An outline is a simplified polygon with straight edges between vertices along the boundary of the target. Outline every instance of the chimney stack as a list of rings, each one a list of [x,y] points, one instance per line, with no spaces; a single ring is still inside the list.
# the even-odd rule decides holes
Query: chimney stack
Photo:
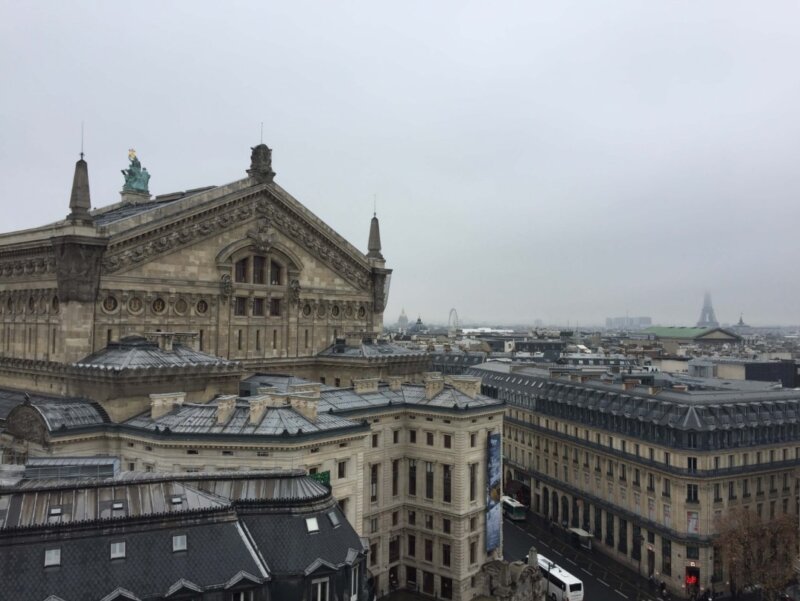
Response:
[[[444,380],[441,376],[441,372],[429,372],[425,374],[424,382],[426,399],[430,400],[436,397],[440,393],[441,393],[444,387]]]
[[[185,392],[176,392],[172,393],[152,394],[149,395],[151,403],[151,419],[155,420],[171,412],[175,407],[180,406],[184,403],[186,394]]]
[[[446,378],[446,382],[451,385],[457,390],[470,398],[474,399],[480,391],[481,381],[482,381],[480,377],[458,375],[460,376],[450,376]]]
[[[216,398],[217,406],[216,416],[218,425],[226,424],[232,416],[235,410],[237,397],[234,395],[227,395]]]
[[[401,376],[389,376],[388,379],[389,387],[390,391],[394,392],[398,392],[402,390],[402,380],[403,380]]]
[[[379,379],[377,378],[365,378],[363,379],[354,380],[354,392],[358,394],[378,393]]]

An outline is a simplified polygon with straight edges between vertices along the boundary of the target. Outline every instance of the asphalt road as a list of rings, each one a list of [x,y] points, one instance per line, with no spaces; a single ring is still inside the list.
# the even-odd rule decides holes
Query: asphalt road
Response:
[[[626,580],[623,574],[604,564],[605,557],[593,557],[589,554],[598,552],[582,552],[554,537],[548,536],[530,523],[525,521],[513,522],[504,518],[504,558],[509,561],[523,560],[532,545],[538,552],[581,580],[584,585],[584,601],[634,601],[638,599],[652,599],[651,595],[637,587],[637,584]]]

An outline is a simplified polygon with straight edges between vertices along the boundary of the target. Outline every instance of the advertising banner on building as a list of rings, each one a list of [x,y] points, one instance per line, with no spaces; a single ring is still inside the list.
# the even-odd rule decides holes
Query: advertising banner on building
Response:
[[[499,547],[501,543],[502,517],[501,492],[501,477],[502,473],[501,454],[501,433],[489,433],[487,441],[487,462],[486,539],[486,549],[487,553]]]

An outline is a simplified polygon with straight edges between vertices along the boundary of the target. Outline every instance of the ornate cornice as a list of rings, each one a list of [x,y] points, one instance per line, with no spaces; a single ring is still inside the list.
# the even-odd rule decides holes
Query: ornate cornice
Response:
[[[0,256],[0,280],[5,280],[29,278],[32,276],[38,276],[54,274],[56,271],[56,265],[55,256],[52,248],[37,248],[21,253],[3,253]]]

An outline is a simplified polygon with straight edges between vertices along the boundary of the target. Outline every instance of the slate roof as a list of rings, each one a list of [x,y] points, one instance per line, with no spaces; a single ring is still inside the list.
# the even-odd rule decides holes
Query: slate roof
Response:
[[[0,504],[4,509],[0,539],[0,573],[4,574],[3,598],[42,600],[51,595],[69,601],[99,598],[123,589],[138,599],[163,598],[178,591],[221,590],[243,580],[261,582],[287,574],[307,574],[310,567],[326,564],[340,566],[363,558],[367,549],[341,513],[328,488],[306,476],[302,470],[269,470],[234,474],[180,474],[126,473],[116,479],[66,484],[62,481],[37,481],[0,492]],[[43,566],[46,549],[60,549],[61,566]],[[125,542],[125,558],[110,558],[110,544]],[[173,535],[186,535],[186,551],[173,551]],[[56,500],[63,512],[57,524],[48,518]],[[181,496],[181,509],[171,510],[175,495]],[[315,517],[318,531],[311,531],[306,519]],[[113,502],[122,502],[124,509],[113,515]]]
[[[511,394],[517,394],[640,421],[689,430],[724,430],[734,428],[794,424],[800,423],[800,390],[760,391],[756,392],[728,390],[688,391],[661,390],[652,394],[645,386],[626,390],[619,386],[596,380],[581,382],[551,377],[547,370],[531,367],[514,366],[504,363],[489,362],[472,368],[466,373],[482,377],[484,385],[506,390]]]
[[[342,526],[349,524],[335,504],[313,515],[307,514],[295,514],[281,521],[260,519],[245,515],[244,521],[257,546],[261,551],[272,575],[293,574],[301,574],[319,558],[335,566],[345,564],[350,548],[362,552],[363,546],[356,532],[351,528]],[[309,533],[306,522],[307,517],[316,517],[319,532]],[[327,514],[334,513],[338,520],[339,525],[335,527]]]
[[[198,351],[179,343],[174,343],[172,351],[167,351],[160,348],[157,342],[150,341],[143,336],[127,336],[118,341],[109,342],[105,348],[99,350],[75,363],[80,367],[100,367],[116,370],[144,368],[209,366],[236,366],[236,363]]]

